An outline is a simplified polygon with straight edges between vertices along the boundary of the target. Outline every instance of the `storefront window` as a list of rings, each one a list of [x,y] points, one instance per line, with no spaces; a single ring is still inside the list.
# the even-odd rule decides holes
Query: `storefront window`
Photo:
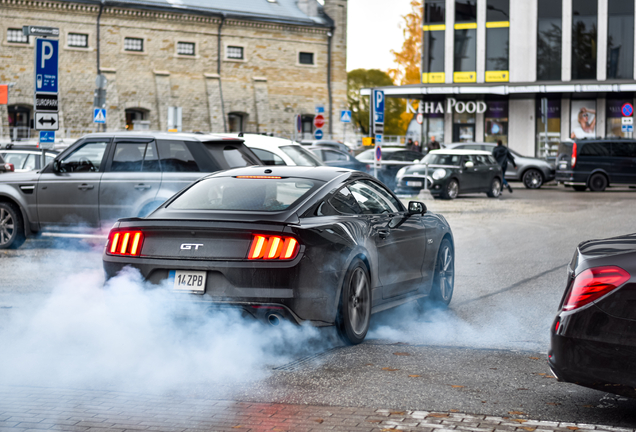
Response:
[[[608,38],[607,61],[607,79],[633,79],[634,30],[634,0],[611,0],[608,6]]]
[[[484,134],[485,142],[496,142],[501,139],[504,144],[508,145],[508,101],[489,101],[487,104],[487,109],[484,115],[485,121]]]
[[[574,139],[587,138],[596,138],[596,100],[571,100],[571,107],[570,130],[570,138]]]
[[[544,158],[555,157],[557,154],[560,141],[561,121],[561,99],[547,100],[547,136],[546,133],[546,125],[543,120],[542,103],[542,99],[536,101],[537,110],[536,117],[536,129],[537,133],[536,148],[536,156]]]
[[[434,140],[441,144],[445,143],[444,138],[444,114],[429,114],[425,116],[425,121],[427,124],[427,131],[426,135],[427,139],[427,144]]]
[[[453,142],[475,142],[475,113],[465,113],[467,112],[460,113],[454,112],[453,117]]]
[[[562,29],[562,0],[538,0],[538,26],[537,49],[537,80],[541,81],[546,80],[561,80],[561,61]]]
[[[573,17],[572,22],[572,80],[596,79],[597,75],[597,13],[598,7],[597,0],[572,0]]]
[[[626,138],[631,138],[634,133],[626,132],[622,132],[622,120],[623,116],[622,111],[623,106],[628,103],[633,103],[629,100],[618,100],[608,99],[606,102],[606,137],[611,138],[619,137]]]

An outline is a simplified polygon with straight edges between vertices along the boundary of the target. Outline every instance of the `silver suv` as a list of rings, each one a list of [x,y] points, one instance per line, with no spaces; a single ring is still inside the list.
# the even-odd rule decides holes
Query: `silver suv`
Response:
[[[94,134],[83,137],[58,156],[42,170],[19,173],[0,177],[0,249],[19,247],[29,235],[42,231],[79,232],[93,232],[100,229],[107,229],[119,218],[126,217],[145,216],[178,191],[206,174],[230,168],[263,164],[241,140],[202,134],[136,133],[123,132]]]

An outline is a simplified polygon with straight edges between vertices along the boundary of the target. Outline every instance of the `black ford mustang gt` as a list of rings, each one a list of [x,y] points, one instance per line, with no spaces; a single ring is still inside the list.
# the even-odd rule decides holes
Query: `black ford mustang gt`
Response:
[[[192,295],[195,300],[217,306],[238,307],[257,318],[276,324],[282,319],[319,326],[335,325],[344,342],[354,344],[362,342],[367,333],[371,314],[415,300],[422,301],[429,299],[445,304],[450,303],[454,285],[454,245],[451,229],[443,216],[429,213],[423,203],[411,202],[408,209],[380,182],[365,173],[328,167],[248,167],[219,172],[201,179],[171,198],[148,217],[120,219],[111,230],[103,258],[107,278],[115,276],[125,266],[137,267],[146,280],[156,284],[165,283],[178,295]]]
[[[548,355],[548,362],[554,374],[561,380],[604,391],[636,398],[636,234],[612,238],[582,242],[578,247],[568,269],[568,284],[559,311],[551,330],[551,346]]]

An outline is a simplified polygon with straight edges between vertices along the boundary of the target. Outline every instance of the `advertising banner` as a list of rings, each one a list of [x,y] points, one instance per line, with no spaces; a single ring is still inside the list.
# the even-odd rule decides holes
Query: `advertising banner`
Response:
[[[571,102],[570,137],[573,139],[588,138],[592,138],[596,137],[596,100],[572,100]]]

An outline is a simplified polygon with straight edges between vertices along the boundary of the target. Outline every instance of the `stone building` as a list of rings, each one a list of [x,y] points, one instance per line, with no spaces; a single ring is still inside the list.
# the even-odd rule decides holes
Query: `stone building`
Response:
[[[95,129],[92,116],[96,75],[100,72],[107,78],[107,130],[137,129],[168,130],[168,107],[181,107],[183,131],[238,131],[271,133],[281,136],[293,135],[295,114],[302,115],[303,131],[311,134],[316,107],[324,106],[326,123],[323,129],[327,136],[338,119],[337,114],[346,104],[346,44],[347,0],[155,0],[0,0],[0,83],[12,83],[8,106],[0,106],[0,119],[5,140],[9,133],[20,138],[32,134],[34,75],[34,38],[22,36],[21,27],[27,25],[58,27],[60,31],[59,73],[60,77],[60,135],[75,136]]]

